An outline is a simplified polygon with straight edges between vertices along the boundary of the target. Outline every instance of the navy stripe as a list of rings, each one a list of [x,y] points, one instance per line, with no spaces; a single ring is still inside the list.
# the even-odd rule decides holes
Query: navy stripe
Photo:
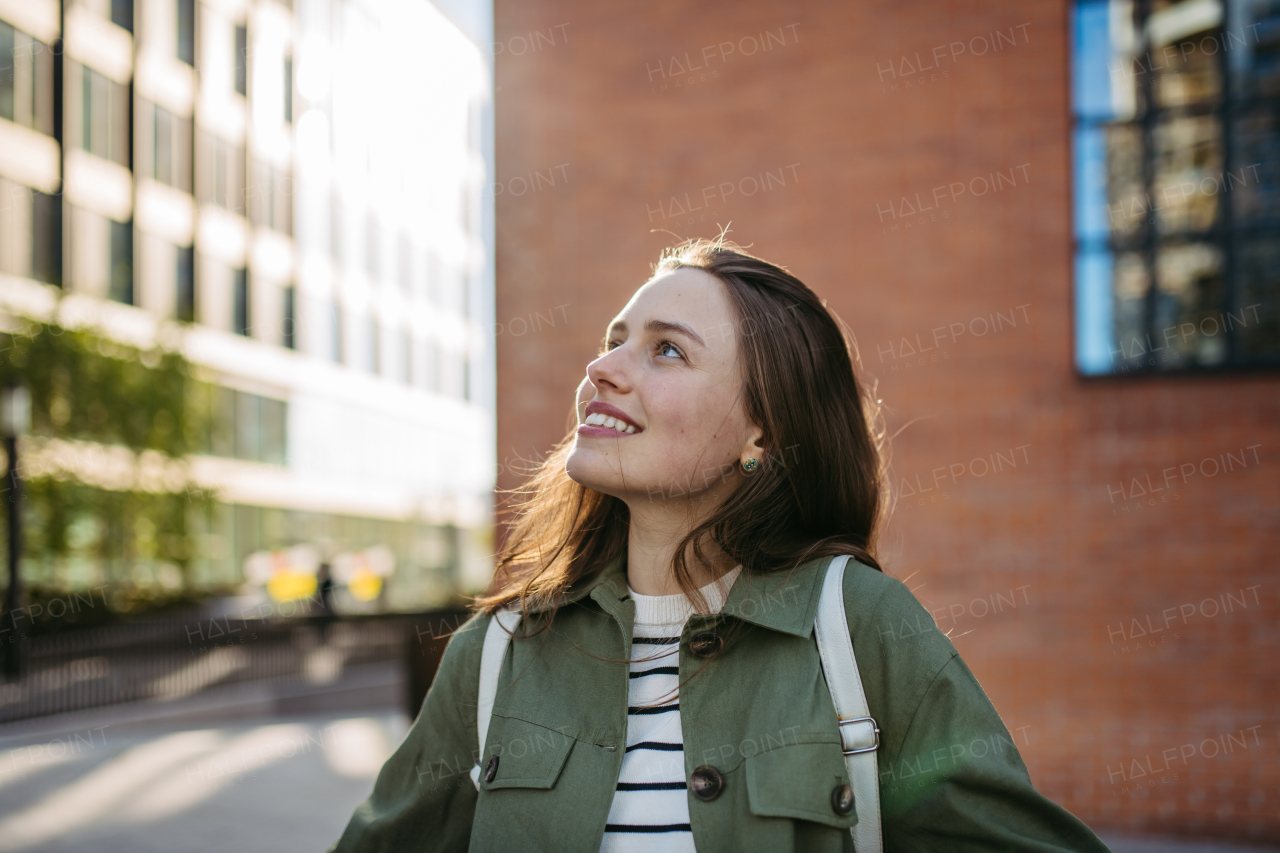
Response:
[[[650,742],[641,742],[634,745],[626,747],[625,752],[629,752],[639,749],[643,749],[661,751],[682,751],[682,744],[678,743]]]
[[[639,783],[617,783],[616,791],[638,791],[661,790],[687,790],[687,783],[683,781],[677,782]]]
[[[647,638],[635,637],[633,640],[633,645],[668,645],[679,644],[681,638],[677,637],[661,637]]]
[[[606,832],[662,833],[671,832],[691,832],[691,824],[657,825],[640,825],[606,824]]]
[[[628,715],[647,715],[660,714],[675,711],[679,711],[679,703],[676,704],[652,707],[628,707]]]
[[[660,667],[638,672],[630,672],[629,677],[633,679],[653,675],[679,675],[679,667]]]

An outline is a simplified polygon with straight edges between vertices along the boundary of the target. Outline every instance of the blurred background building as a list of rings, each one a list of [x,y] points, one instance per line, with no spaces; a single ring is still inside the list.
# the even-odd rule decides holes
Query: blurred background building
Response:
[[[142,354],[166,348],[180,354],[202,385],[203,420],[172,494],[185,501],[190,547],[175,560],[146,543],[170,532],[133,514],[115,529],[89,511],[59,521],[68,534],[52,544],[38,534],[59,502],[40,482],[107,485],[101,455],[47,440],[86,438],[79,419],[126,420],[132,411],[80,412],[75,399],[91,389],[71,387],[60,405],[36,389],[36,432],[27,443],[33,537],[23,557],[23,581],[38,593],[149,588],[170,593],[242,592],[246,578],[286,598],[315,596],[322,564],[341,582],[363,573],[366,583],[334,588],[339,609],[422,609],[484,583],[491,571],[491,492],[493,481],[493,269],[491,76],[475,9],[399,0],[68,0],[5,0],[0,5],[0,53],[11,59],[0,88],[0,295],[9,333],[21,339],[32,321],[83,331]],[[213,493],[211,509],[188,497]]]
[[[848,323],[892,438],[890,515],[878,554],[948,634],[993,700],[1040,790],[1085,820],[1119,853],[1280,845],[1280,669],[1280,564],[1280,0],[981,0],[602,4],[569,0],[132,0],[0,0],[0,217],[0,386],[19,381],[31,392],[30,432],[14,439],[23,487],[22,599],[0,624],[0,647],[28,634],[24,675],[0,686],[0,849],[138,850],[160,837],[177,848],[316,849],[334,840],[416,712],[463,596],[488,580],[511,489],[569,430],[575,392],[609,322],[673,242],[720,233],[798,274]],[[0,392],[0,429],[19,426],[17,398]]]

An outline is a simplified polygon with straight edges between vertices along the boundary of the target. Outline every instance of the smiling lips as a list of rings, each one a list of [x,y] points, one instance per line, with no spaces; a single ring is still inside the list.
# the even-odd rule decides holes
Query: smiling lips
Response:
[[[585,418],[578,430],[579,435],[610,436],[617,436],[635,434],[643,431],[643,428],[634,423],[624,412],[616,407],[601,401],[593,401],[587,405]]]

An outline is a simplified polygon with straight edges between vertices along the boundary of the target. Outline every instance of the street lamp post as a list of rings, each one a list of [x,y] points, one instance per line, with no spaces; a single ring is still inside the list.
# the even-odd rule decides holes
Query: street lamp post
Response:
[[[31,404],[29,391],[23,386],[15,384],[7,387],[0,396],[0,427],[7,457],[6,485],[7,501],[7,523],[9,536],[8,559],[9,580],[5,604],[5,615],[14,633],[5,644],[3,669],[6,679],[12,681],[20,677],[22,668],[22,634],[17,628],[17,613],[22,607],[22,593],[19,568],[22,544],[21,532],[21,485],[18,455],[18,438],[30,430]]]

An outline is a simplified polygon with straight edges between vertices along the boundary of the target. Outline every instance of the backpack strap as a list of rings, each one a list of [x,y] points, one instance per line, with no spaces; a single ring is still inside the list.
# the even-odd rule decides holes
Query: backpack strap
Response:
[[[844,605],[843,580],[848,554],[833,557],[828,567],[820,597],[815,624],[815,633],[823,670],[837,714],[847,771],[853,791],[859,821],[851,830],[856,853],[878,853],[882,850],[881,823],[877,754],[879,743],[879,729],[869,710],[857,665]]]
[[[470,771],[471,778],[478,791],[488,730],[496,697],[501,666],[512,635],[521,618],[521,613],[510,610],[502,609],[495,612],[487,628],[481,655],[477,709],[478,750],[476,763]]]

